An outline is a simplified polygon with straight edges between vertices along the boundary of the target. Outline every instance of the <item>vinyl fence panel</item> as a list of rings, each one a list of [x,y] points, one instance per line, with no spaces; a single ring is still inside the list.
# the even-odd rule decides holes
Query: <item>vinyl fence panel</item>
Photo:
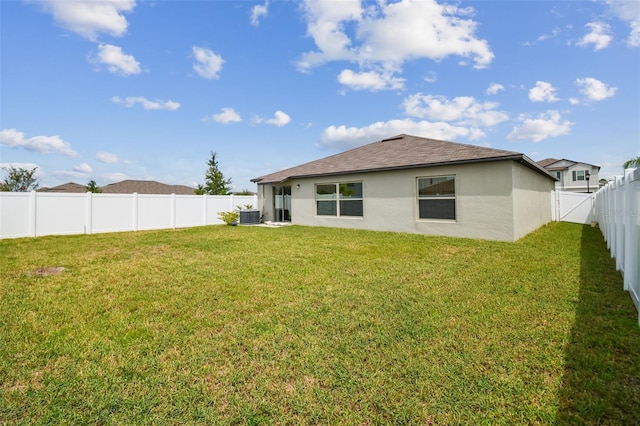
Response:
[[[85,213],[86,197],[69,194],[45,194],[37,197],[36,210],[36,217],[37,219],[36,232],[41,235],[47,235],[56,234],[61,235],[80,234],[85,233]]]
[[[200,226],[207,223],[205,214],[206,210],[206,203],[202,200],[203,196],[197,195],[187,195],[183,196],[176,196],[175,217],[175,227],[179,228],[186,227]],[[217,211],[216,213],[216,219],[217,217]]]
[[[257,204],[257,196],[224,196],[192,195],[118,194],[80,194],[40,193],[33,191],[29,193],[0,192],[0,238],[13,238],[52,235],[85,234],[200,226],[224,223],[218,217],[218,213]]]
[[[124,231],[134,231],[138,230],[135,218],[137,215],[137,194],[92,194],[91,198],[92,210],[92,224],[91,233],[119,232]]]
[[[596,195],[595,206],[596,218],[611,254],[615,258],[617,269],[623,274],[624,284],[624,289],[629,292],[636,307],[640,312],[640,168],[626,170],[624,176],[620,176],[598,191]]]
[[[138,230],[167,229],[175,227],[172,220],[175,200],[171,197],[164,195],[148,195],[138,194],[138,209],[137,213],[138,219]]]

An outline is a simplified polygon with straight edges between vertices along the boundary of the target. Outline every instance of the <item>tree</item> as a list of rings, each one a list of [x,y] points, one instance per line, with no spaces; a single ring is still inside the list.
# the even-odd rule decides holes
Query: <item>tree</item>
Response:
[[[2,167],[8,174],[0,184],[0,191],[17,192],[28,192],[37,189],[39,185],[38,180],[34,177],[37,167],[30,170],[18,167],[11,166],[7,167]]]
[[[218,163],[216,159],[216,153],[211,152],[211,157],[207,164],[208,164],[208,169],[205,175],[205,185],[198,185],[198,187],[195,191],[196,194],[201,195],[207,194],[210,195],[226,195],[230,193],[231,178],[225,179],[223,173],[219,170]]]
[[[254,195],[254,192],[251,191],[247,189],[243,189],[242,191],[234,193],[236,194],[234,195],[240,195],[245,196],[250,195]]]
[[[623,164],[623,167],[625,170],[629,168],[633,168],[640,167],[640,156],[636,157],[627,161]]]
[[[94,180],[92,180],[88,182],[87,187],[87,192],[96,193],[102,193],[102,189],[98,186]]]

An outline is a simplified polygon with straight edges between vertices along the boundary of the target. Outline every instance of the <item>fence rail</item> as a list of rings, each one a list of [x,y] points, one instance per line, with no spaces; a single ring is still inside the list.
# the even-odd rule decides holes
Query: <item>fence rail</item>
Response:
[[[624,289],[629,292],[639,313],[638,319],[640,324],[640,213],[640,168],[626,170],[624,176],[619,176],[596,193],[595,206],[595,215],[612,257],[616,259],[616,268],[623,274],[624,284]]]
[[[257,196],[246,196],[232,195],[226,196],[192,195],[119,194],[70,193],[72,194],[42,193],[33,191],[28,193],[10,192],[0,192],[0,239],[7,238],[33,237],[49,235],[63,235],[178,228],[220,224],[224,223],[218,218],[218,212],[229,211],[248,205],[257,206]]]

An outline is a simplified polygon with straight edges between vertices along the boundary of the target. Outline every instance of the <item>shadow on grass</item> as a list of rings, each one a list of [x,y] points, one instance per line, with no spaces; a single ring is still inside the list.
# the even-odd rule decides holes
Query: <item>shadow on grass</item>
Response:
[[[558,424],[620,424],[625,425],[640,424],[640,330],[638,326],[637,313],[628,293],[624,291],[621,275],[615,268],[615,261],[611,258],[600,230],[584,225],[581,238],[581,265],[579,298],[577,302],[575,322],[565,352],[565,371],[559,398]]]

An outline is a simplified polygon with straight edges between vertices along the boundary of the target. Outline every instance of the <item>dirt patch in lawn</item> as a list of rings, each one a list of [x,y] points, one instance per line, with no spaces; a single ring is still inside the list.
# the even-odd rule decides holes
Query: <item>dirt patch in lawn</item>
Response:
[[[41,267],[33,270],[29,271],[29,274],[33,276],[43,276],[58,275],[62,273],[65,269],[64,267]]]

